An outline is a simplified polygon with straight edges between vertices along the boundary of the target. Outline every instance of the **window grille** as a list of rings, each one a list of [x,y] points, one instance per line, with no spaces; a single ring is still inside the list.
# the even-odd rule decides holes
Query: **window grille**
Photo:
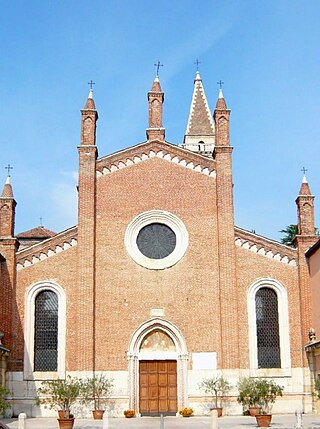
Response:
[[[35,330],[34,353],[34,371],[57,371],[58,343],[58,297],[56,293],[48,290],[39,293],[36,298],[35,303]]]
[[[263,287],[258,290],[255,297],[256,309],[257,346],[258,356],[258,368],[281,368],[280,351],[279,326],[278,313],[278,301],[276,292],[272,288]]]
[[[176,246],[176,236],[174,232],[171,228],[164,224],[158,223],[154,223],[147,225],[140,230],[137,239],[137,245],[141,253],[145,256],[152,259],[161,259],[166,257],[171,254],[174,250]]]

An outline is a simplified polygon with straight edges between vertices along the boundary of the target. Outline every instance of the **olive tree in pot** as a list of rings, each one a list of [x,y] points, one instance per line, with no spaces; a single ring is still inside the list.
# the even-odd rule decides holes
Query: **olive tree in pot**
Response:
[[[272,417],[271,413],[272,405],[275,403],[277,396],[283,396],[283,387],[275,383],[274,379],[256,379],[256,385],[259,397],[260,414],[257,414],[256,417],[257,423],[259,427],[269,427]]]
[[[80,380],[76,377],[67,376],[65,380],[55,380],[43,381],[41,385],[37,390],[37,404],[44,404],[51,409],[57,409],[59,414],[58,422],[61,429],[72,429],[74,422],[74,418],[71,412],[71,407],[77,400],[80,394]]]
[[[224,398],[229,391],[231,390],[231,386],[228,380],[227,380],[222,376],[216,376],[214,377],[201,380],[203,381],[199,384],[199,388],[205,392],[211,394],[214,398],[214,402],[215,406],[210,409],[216,409],[218,414],[218,418],[222,416],[222,412],[223,406],[222,408]]]
[[[237,398],[238,403],[242,404],[244,413],[245,414],[249,413],[252,416],[254,416],[260,412],[259,403],[259,398],[260,400],[259,393],[257,386],[256,379],[249,377],[244,377],[239,380],[238,385],[239,394]]]
[[[108,377],[101,373],[102,374],[96,375],[96,373],[93,377],[80,380],[81,386],[81,398],[84,403],[89,403],[93,402],[94,406],[93,415],[94,419],[102,419],[105,407],[113,390],[114,386],[114,380]]]

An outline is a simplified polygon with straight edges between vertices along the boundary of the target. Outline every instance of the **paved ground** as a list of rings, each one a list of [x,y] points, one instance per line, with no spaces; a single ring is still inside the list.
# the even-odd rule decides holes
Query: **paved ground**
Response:
[[[144,417],[142,418],[134,418],[130,419],[122,418],[112,418],[108,419],[108,429],[160,429],[160,418],[154,417]],[[164,417],[164,429],[211,429],[211,421],[210,417],[192,417],[188,418],[176,417]],[[253,429],[257,427],[255,418],[251,417],[237,416],[227,416],[218,419],[218,429]],[[27,429],[58,429],[58,421],[54,418],[31,418],[27,420]],[[295,425],[295,415],[273,415],[272,426],[273,429],[293,429]],[[74,429],[86,428],[85,429],[103,428],[103,422],[89,419],[76,419]],[[308,415],[303,415],[303,428],[309,428],[320,429],[320,416]],[[10,429],[18,429],[18,424],[17,419],[2,419],[0,422],[7,424]]]

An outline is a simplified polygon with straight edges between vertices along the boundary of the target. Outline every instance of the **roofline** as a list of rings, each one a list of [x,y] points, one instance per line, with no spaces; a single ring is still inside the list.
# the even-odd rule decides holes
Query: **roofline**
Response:
[[[320,246],[320,239],[306,251],[305,256],[309,258]]]
[[[41,241],[41,242],[36,243],[17,252],[17,256],[18,255],[31,251],[29,250],[32,249],[41,245],[45,245],[47,243],[51,240],[53,240],[59,238],[59,236],[62,236],[70,231],[77,228],[78,226],[79,225],[75,225],[73,226],[68,228],[60,232],[53,236]]]
[[[261,238],[266,241],[273,244],[282,246],[292,251],[293,250],[297,250],[296,248],[289,246],[286,245],[280,242],[266,237],[262,235],[257,234],[240,227],[234,225],[234,228],[239,230],[253,237],[257,237]]]

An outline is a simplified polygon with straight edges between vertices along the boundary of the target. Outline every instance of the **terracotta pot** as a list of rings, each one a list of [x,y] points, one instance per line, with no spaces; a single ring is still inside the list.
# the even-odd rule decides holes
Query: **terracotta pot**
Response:
[[[73,418],[73,416],[70,412],[69,410],[69,412],[65,410],[58,410],[58,413],[59,419],[69,418]]]
[[[74,418],[64,418],[60,419],[61,418],[57,419],[59,424],[60,429],[72,429],[74,424]]]
[[[209,409],[211,410],[209,411],[215,410],[217,411],[217,415],[218,417],[222,417],[222,412],[223,408],[221,407],[213,407]]]
[[[94,410],[92,412],[93,414],[93,418],[96,419],[102,420],[103,418],[104,410]]]
[[[260,413],[260,408],[258,407],[249,407],[249,412],[250,416],[256,417],[255,416]]]
[[[258,427],[269,427],[271,422],[272,416],[271,414],[258,414],[254,417],[256,417],[256,422],[257,420]]]

